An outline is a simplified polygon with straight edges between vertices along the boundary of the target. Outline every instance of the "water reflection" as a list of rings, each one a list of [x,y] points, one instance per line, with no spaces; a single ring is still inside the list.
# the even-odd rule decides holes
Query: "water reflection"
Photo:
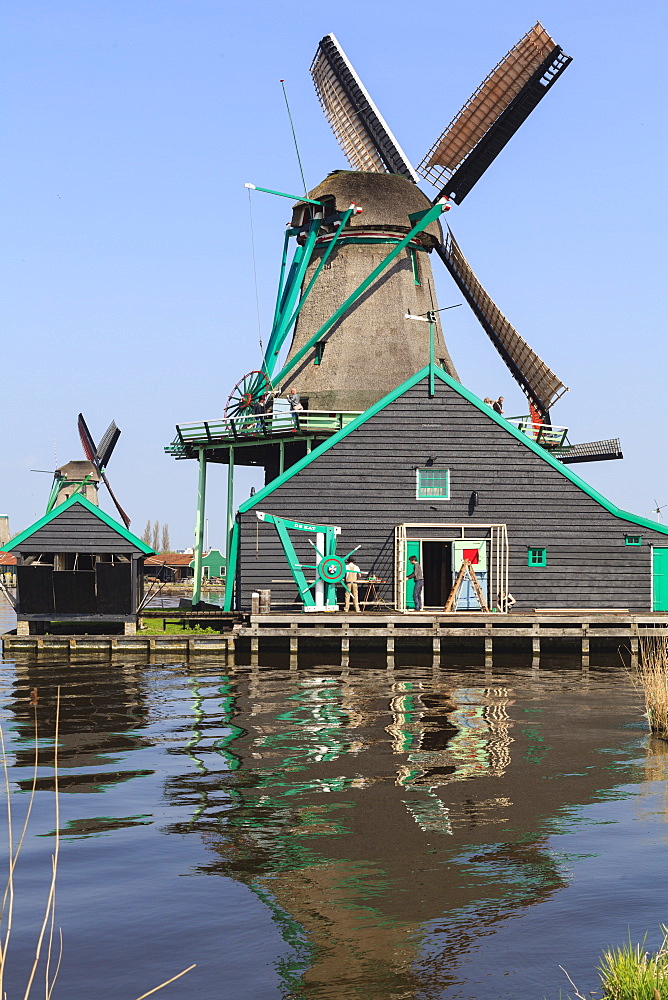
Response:
[[[131,863],[138,890],[133,902],[157,927],[147,946],[162,955],[166,936],[188,965],[209,940],[197,986],[174,985],[170,998],[219,998],[221,978],[235,983],[235,1000],[279,997],[306,1000],[466,997],[533,998],[548,991],[524,992],[503,981],[514,959],[485,958],[484,941],[500,939],[521,924],[523,947],[536,951],[551,929],[525,923],[524,914],[549,912],[573,883],[573,857],[554,848],[555,833],[581,831],[581,807],[622,797],[621,782],[665,783],[668,773],[668,744],[647,744],[640,728],[628,729],[629,718],[640,718],[638,700],[622,676],[563,670],[533,675],[515,667],[490,677],[455,667],[282,669],[270,667],[221,671],[218,661],[197,661],[190,665],[141,665],[88,661],[39,663],[27,659],[16,666],[6,707],[10,722],[18,790],[30,787],[34,712],[29,691],[38,688],[37,715],[43,742],[52,737],[55,693],[61,687],[60,766],[64,800],[62,832],[81,862],[88,843],[103,846],[84,870],[87,882],[116,899],[97,857],[109,860],[117,843],[116,873]],[[632,802],[638,817],[657,813],[656,794]],[[53,789],[47,748],[38,779],[39,793]],[[125,941],[127,908],[122,900],[114,933]],[[168,856],[170,873],[160,896],[156,875]],[[237,886],[253,898],[256,909],[240,903]],[[262,914],[269,915],[278,936],[272,940]],[[214,937],[215,919],[225,922],[223,937]],[[84,929],[69,928],[75,948]],[[66,996],[85,996],[69,983]],[[73,898],[70,919],[76,921],[78,899]],[[487,974],[485,989],[475,979]]]
[[[593,716],[579,675],[532,684],[517,712],[512,686],[474,684],[470,677],[415,670],[398,680],[385,671],[301,673],[263,669],[226,678],[221,688],[229,734],[217,747],[224,758],[217,767],[175,779],[166,790],[169,796],[197,798],[197,828],[220,860],[206,868],[244,881],[267,902],[295,951],[295,966],[283,970],[287,995],[311,998],[444,996],[457,980],[457,961],[500,923],[525,908],[539,905],[570,882],[569,867],[546,846],[563,801],[585,802],[619,781],[618,761],[601,760],[601,746],[620,748],[626,735],[600,702]],[[230,795],[223,808],[216,796],[222,786]],[[198,728],[187,752],[196,755]]]

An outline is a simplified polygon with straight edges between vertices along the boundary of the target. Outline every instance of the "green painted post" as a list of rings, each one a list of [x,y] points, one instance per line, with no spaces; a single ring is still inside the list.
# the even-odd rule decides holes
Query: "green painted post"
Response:
[[[238,547],[239,535],[239,523],[235,518],[229,542],[229,550],[227,554],[227,566],[224,611],[231,611],[233,600],[236,580]]]
[[[204,448],[199,448],[198,453],[199,468],[198,497],[195,533],[194,569],[192,605],[196,605],[201,599],[202,563],[205,519],[206,469],[206,454]]]
[[[229,564],[232,540],[232,532],[234,524],[234,449],[232,445],[229,447],[228,466],[227,499],[226,524],[226,557]]]

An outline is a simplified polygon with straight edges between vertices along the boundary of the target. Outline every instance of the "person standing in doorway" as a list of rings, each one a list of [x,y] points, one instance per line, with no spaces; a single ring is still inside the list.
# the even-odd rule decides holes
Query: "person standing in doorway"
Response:
[[[345,612],[349,611],[351,596],[353,600],[355,610],[358,614],[360,611],[358,596],[358,577],[361,572],[360,567],[350,558],[346,565],[346,571],[344,580],[346,589],[344,607]]]
[[[413,579],[414,583],[413,597],[414,607],[416,611],[422,611],[422,597],[424,581],[423,571],[421,565],[418,561],[416,556],[410,556],[409,561],[413,567],[413,572],[407,578],[408,580]]]

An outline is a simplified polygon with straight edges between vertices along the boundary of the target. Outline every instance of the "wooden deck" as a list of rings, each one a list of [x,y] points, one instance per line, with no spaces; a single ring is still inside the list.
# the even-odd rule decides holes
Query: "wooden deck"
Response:
[[[229,632],[219,635],[142,635],[130,636],[82,635],[2,636],[4,655],[62,653],[69,656],[96,653],[110,655],[179,653],[185,657],[200,655],[221,656],[233,662],[241,645],[245,660],[249,649],[251,664],[263,652],[283,650],[290,653],[291,660],[306,650],[338,650],[343,663],[356,650],[383,652],[390,661],[399,650],[429,652],[435,657],[466,647],[484,654],[486,665],[491,665],[494,653],[522,647],[531,654],[534,665],[538,665],[547,639],[551,653],[578,648],[583,667],[589,666],[591,643],[619,644],[629,649],[632,662],[637,661],[639,638],[647,634],[668,635],[668,614],[633,614],[626,612],[556,612],[509,613],[508,615],[458,612],[450,614],[412,613],[401,615],[365,613],[244,615]]]

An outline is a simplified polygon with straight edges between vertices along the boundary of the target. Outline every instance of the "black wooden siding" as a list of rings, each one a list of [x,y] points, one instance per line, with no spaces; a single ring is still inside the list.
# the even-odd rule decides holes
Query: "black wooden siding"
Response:
[[[651,606],[651,543],[668,547],[668,536],[616,517],[449,386],[436,379],[436,397],[429,398],[425,378],[257,505],[258,509],[290,518],[342,526],[336,552],[343,555],[357,544],[363,545],[355,557],[362,569],[394,582],[394,526],[404,522],[462,523],[472,528],[476,524],[505,523],[508,529],[510,557],[509,587],[517,602],[516,609],[605,607],[647,611]],[[252,590],[270,587],[276,603],[295,603],[296,589],[289,581],[289,570],[274,526],[257,522],[254,509],[240,515],[239,605],[248,609]],[[426,467],[431,458],[435,467],[449,468],[451,500],[416,500],[416,469]],[[547,567],[527,567],[527,547],[546,546]],[[305,535],[295,532],[291,534],[303,562],[313,562],[313,551]],[[642,534],[644,543],[639,548],[625,545],[625,534]],[[471,492],[477,490],[479,503],[472,515],[468,515]]]
[[[75,503],[29,537],[17,547],[17,552],[24,554],[44,552],[62,552],[133,554],[142,551],[81,504]]]

